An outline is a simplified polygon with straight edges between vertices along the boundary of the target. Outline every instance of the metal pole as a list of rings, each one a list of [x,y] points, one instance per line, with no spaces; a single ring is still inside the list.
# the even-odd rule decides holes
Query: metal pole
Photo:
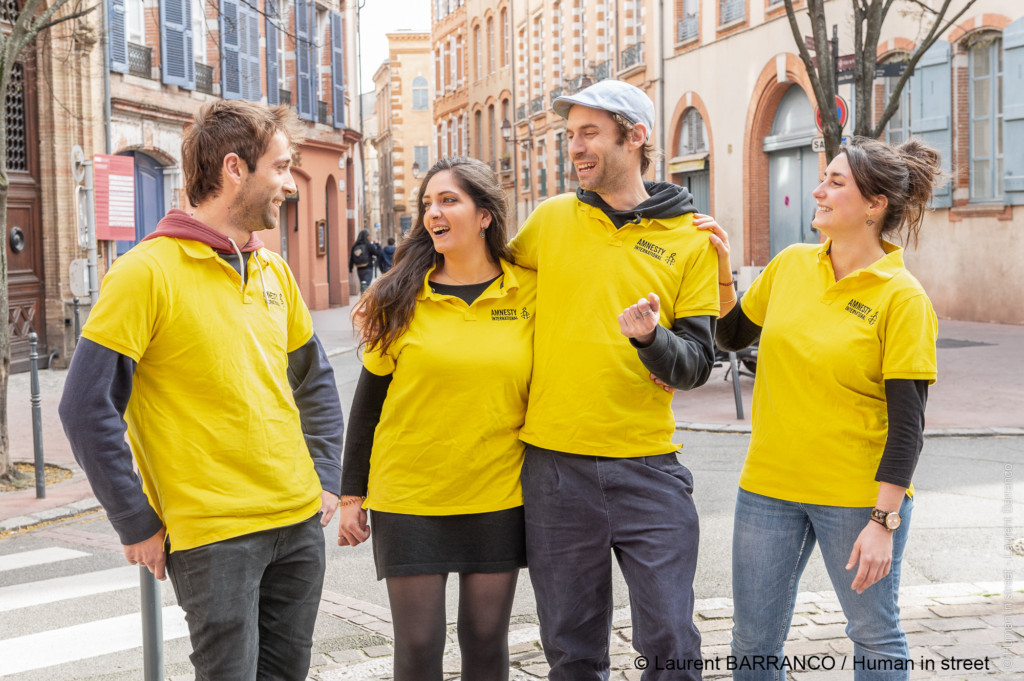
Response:
[[[90,303],[95,304],[99,290],[97,268],[97,249],[95,213],[94,174],[93,161],[85,161],[85,181],[84,186],[87,193],[88,217],[88,235],[87,266],[89,278],[89,285]]]
[[[76,345],[79,340],[81,335],[80,316],[80,300],[77,296],[73,298],[74,312],[74,332]]]
[[[152,572],[145,566],[140,566],[140,585],[141,589],[144,668],[144,681],[164,681],[164,664],[162,628],[162,614],[160,586]]]
[[[38,336],[33,332],[29,334],[31,378],[31,403],[34,449],[34,458],[36,493],[37,499],[42,499],[46,497],[45,482],[45,467],[43,455],[41,401],[38,374],[38,354],[37,350]]]
[[[735,404],[736,406],[737,420],[744,420],[744,415],[742,399],[740,387],[739,374],[739,364],[737,360],[737,356],[735,352],[728,352],[732,374],[732,378]]]

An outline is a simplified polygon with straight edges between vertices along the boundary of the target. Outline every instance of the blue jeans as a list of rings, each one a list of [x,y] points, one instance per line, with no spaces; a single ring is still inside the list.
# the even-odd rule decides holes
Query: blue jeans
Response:
[[[701,672],[692,668],[692,662],[700,659],[700,635],[692,620],[694,602],[693,585],[699,542],[699,522],[692,497],[693,475],[678,461],[675,453],[637,458],[613,458],[564,454],[527,445],[522,473],[529,572],[536,596],[541,638],[552,681],[607,681],[610,674],[609,638],[612,622],[612,556],[618,561],[629,590],[633,647],[651,663],[642,675],[642,680],[700,681]],[[687,671],[665,671],[671,660],[688,661]]]
[[[828,573],[847,620],[846,633],[854,644],[854,661],[898,661],[908,660],[909,652],[905,634],[900,625],[898,596],[901,562],[907,539],[913,505],[912,498],[905,497],[900,510],[902,525],[894,532],[892,565],[889,574],[859,595],[850,588],[858,569],[845,570],[855,541],[870,519],[871,508],[827,506],[789,502],[752,493],[739,489],[734,520],[732,563],[734,614],[732,652],[738,663],[741,656],[781,656],[794,611],[799,582],[815,544],[819,543]],[[732,677],[737,681],[781,681],[786,678],[784,669],[735,669]],[[854,669],[856,681],[894,681],[909,679],[909,671],[861,669]]]

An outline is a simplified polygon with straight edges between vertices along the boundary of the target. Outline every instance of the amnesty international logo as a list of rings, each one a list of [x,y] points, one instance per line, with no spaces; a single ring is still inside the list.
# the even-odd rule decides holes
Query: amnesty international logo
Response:
[[[872,326],[876,323],[878,315],[878,311],[876,310],[867,320],[868,324]]]
[[[527,320],[531,317],[526,307],[524,306],[521,313],[521,318],[525,320]]]
[[[511,321],[519,319],[518,311],[513,308],[496,308],[491,310],[491,321]]]
[[[665,260],[665,264],[670,266],[674,265],[674,263],[676,259],[676,252],[672,252]]]

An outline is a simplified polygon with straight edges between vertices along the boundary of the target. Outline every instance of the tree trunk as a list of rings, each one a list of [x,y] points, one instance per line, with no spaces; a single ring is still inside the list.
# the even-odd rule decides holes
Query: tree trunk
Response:
[[[8,300],[7,272],[8,268],[6,244],[0,244],[0,311],[3,315],[0,325],[0,480],[13,480],[25,477],[14,469],[11,460],[8,427],[7,402],[11,357],[10,331],[7,316]],[[0,235],[7,235],[7,213],[8,181],[5,171],[0,171],[0,231]],[[7,78],[1,78],[0,83],[0,93],[6,93]],[[0,123],[0,133],[4,133],[3,123]],[[5,148],[0,154],[6,159]],[[0,134],[0,140],[5,140],[5,134]]]

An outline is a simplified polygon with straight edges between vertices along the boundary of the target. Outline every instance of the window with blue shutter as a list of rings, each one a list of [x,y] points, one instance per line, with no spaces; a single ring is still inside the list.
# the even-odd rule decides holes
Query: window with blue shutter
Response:
[[[297,73],[297,100],[298,114],[300,119],[311,121],[316,120],[317,110],[311,75],[312,61],[310,51],[310,23],[311,5],[310,0],[295,0],[295,22]]]
[[[221,0],[220,20],[221,52],[221,63],[222,95],[225,100],[242,99],[242,84],[241,80],[239,47],[240,43],[239,4],[236,0]]]
[[[191,0],[160,0],[161,60],[162,83],[172,84],[188,90],[195,90],[195,73],[193,48]]]
[[[911,106],[910,127],[911,136],[921,139],[936,148],[941,156],[942,171],[950,175],[951,163],[952,139],[951,118],[952,114],[950,42],[940,40],[935,42],[919,61],[910,80],[911,91],[910,102]],[[952,206],[951,181],[947,180],[941,187],[936,188],[932,204],[932,208],[947,208]]]
[[[274,106],[280,104],[280,90],[278,86],[279,68],[277,47],[278,43],[278,13],[276,0],[266,0],[265,7],[265,15],[266,56],[267,60],[266,71],[268,85],[267,94],[267,105]]]
[[[1004,168],[1002,180],[1005,203],[1012,205],[1024,205],[1024,18],[1015,21],[1003,30],[1003,120]]]
[[[108,0],[108,26],[109,66],[111,71],[125,74],[129,73],[128,56],[128,46],[126,24],[126,13],[125,0]]]
[[[257,10],[243,1],[239,6],[244,13],[246,38],[246,48],[243,53],[240,49],[240,59],[247,62],[248,70],[245,74],[247,78],[245,96],[249,101],[260,101],[262,96],[259,21],[259,14]]]
[[[330,15],[331,33],[331,40],[333,108],[333,127],[342,129],[345,125],[344,114],[345,103],[344,98],[345,91],[344,72],[344,44],[342,26],[342,18],[340,13],[331,11]]]

